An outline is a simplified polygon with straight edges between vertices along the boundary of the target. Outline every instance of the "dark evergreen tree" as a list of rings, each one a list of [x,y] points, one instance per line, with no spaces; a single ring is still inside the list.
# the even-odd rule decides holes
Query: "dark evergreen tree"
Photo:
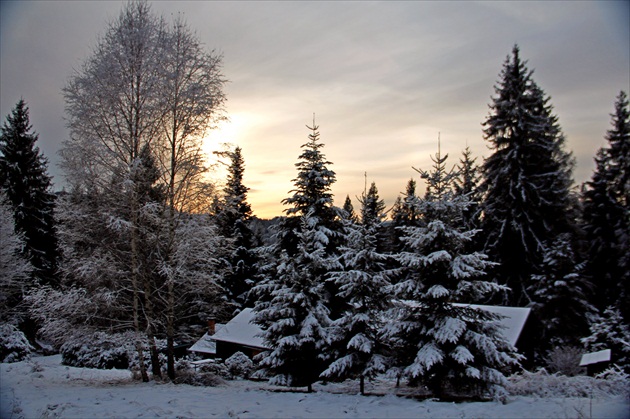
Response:
[[[607,132],[606,138],[609,144],[610,149],[611,165],[610,169],[613,181],[612,189],[616,199],[626,211],[630,211],[630,108],[627,94],[622,91],[619,94],[615,103],[615,111],[611,116],[612,129]],[[626,212],[626,222],[630,216],[630,213]]]
[[[540,320],[541,328],[535,336],[530,338],[536,341],[535,346],[541,355],[557,346],[579,346],[581,337],[587,335],[589,326],[588,319],[596,312],[588,300],[592,290],[590,284],[584,277],[571,244],[572,239],[570,235],[565,233],[558,236],[551,245],[547,245],[542,264],[542,273],[532,275],[532,285],[528,291],[535,299],[532,315]]]
[[[343,218],[344,218],[348,221],[355,223],[358,221],[358,218],[355,212],[354,213],[354,208],[351,200],[349,196],[350,195],[347,195],[342,208],[343,212]]]
[[[465,227],[470,229],[479,227],[479,218],[480,214],[479,207],[481,200],[481,194],[479,188],[479,184],[481,180],[480,168],[476,162],[477,158],[472,158],[472,152],[468,146],[462,153],[457,169],[458,174],[453,181],[453,187],[455,196],[466,196],[471,205],[464,210],[462,221]]]
[[[0,140],[0,184],[5,190],[14,213],[16,233],[23,234],[25,243],[24,256],[29,259],[33,267],[32,275],[41,284],[58,285],[57,271],[60,257],[57,240],[54,216],[55,204],[55,196],[51,190],[51,178],[47,173],[47,161],[35,145],[39,135],[33,132],[29,120],[29,108],[22,98],[2,125]]]
[[[375,183],[373,181],[369,190],[361,196],[360,201],[362,205],[361,210],[361,223],[367,226],[378,224],[385,218],[385,202],[379,197],[378,190]]]
[[[615,291],[618,284],[617,280],[623,276],[621,261],[623,251],[615,227],[619,220],[623,218],[623,211],[616,201],[610,188],[611,182],[609,169],[609,160],[608,150],[601,148],[595,158],[596,168],[590,181],[586,182],[583,192],[583,211],[585,247],[586,257],[584,273],[592,280],[594,287],[594,294],[591,299],[599,310],[603,310],[607,307],[615,304],[620,293]]]
[[[419,171],[428,183],[425,198],[416,202],[417,210],[422,216],[422,225],[417,227],[400,227],[404,234],[402,240],[407,249],[395,256],[407,272],[403,280],[393,286],[397,304],[395,321],[390,321],[385,330],[391,346],[397,349],[394,363],[398,374],[407,377],[411,383],[422,383],[439,397],[455,393],[480,395],[505,384],[504,370],[518,362],[515,350],[503,337],[496,323],[496,317],[488,312],[469,306],[462,306],[454,303],[477,301],[492,292],[501,291],[501,286],[481,279],[492,265],[485,254],[465,250],[477,231],[463,229],[460,222],[461,214],[468,204],[465,196],[454,197],[452,191],[452,173],[444,170],[446,159],[438,152],[433,160],[435,166],[431,172]]]
[[[482,209],[486,253],[499,264],[492,274],[494,278],[510,287],[512,294],[506,302],[515,305],[526,305],[533,300],[527,292],[531,276],[540,266],[544,257],[545,243],[551,243],[558,234],[572,230],[573,222],[569,213],[571,177],[573,162],[571,154],[564,150],[564,138],[548,99],[532,78],[532,72],[520,58],[519,50],[516,45],[506,60],[490,106],[490,114],[484,123],[484,135],[494,153],[485,160],[482,169],[484,179],[481,187],[484,194]]]
[[[416,209],[416,203],[417,199],[416,192],[417,183],[412,177],[407,183],[405,192],[402,197],[398,196],[391,210],[391,223],[389,226],[389,248],[390,252],[395,253],[402,250],[403,246],[400,240],[401,232],[397,227],[406,226],[415,226],[419,225],[419,215]]]
[[[596,168],[590,181],[586,182],[583,189],[583,209],[582,218],[584,223],[586,256],[585,272],[595,287],[594,302],[601,312],[610,306],[617,306],[627,321],[630,315],[627,302],[630,295],[629,285],[630,281],[628,252],[630,231],[630,207],[628,207],[628,160],[630,156],[630,114],[627,96],[621,91],[615,104],[615,111],[612,115],[612,129],[607,132],[608,147],[599,149],[595,158]]]
[[[257,280],[258,272],[257,268],[258,258],[255,249],[258,244],[257,238],[249,226],[252,211],[247,199],[247,193],[249,188],[244,185],[243,180],[245,165],[241,148],[237,147],[232,151],[216,153],[230,159],[226,186],[223,190],[224,194],[223,201],[217,214],[217,223],[223,235],[233,240],[233,249],[229,258],[230,269],[220,283],[226,291],[229,299],[241,308],[247,301],[247,294]]]
[[[239,146],[232,151],[220,152],[214,153],[220,156],[228,158],[230,162],[228,167],[227,180],[226,184],[223,190],[224,195],[223,202],[217,215],[217,223],[225,237],[231,237],[235,225],[238,220],[247,221],[251,216],[252,212],[250,204],[247,201],[247,194],[250,189],[243,184],[245,164],[242,154],[242,150]]]
[[[630,324],[630,274],[630,139],[630,108],[627,94],[623,91],[619,93],[615,105],[615,110],[612,115],[612,129],[608,131],[606,137],[610,146],[610,169],[612,181],[611,191],[619,207],[622,214],[615,224],[616,233],[618,240],[621,257],[619,261],[621,275],[618,279],[617,290],[620,296],[617,304],[626,322]]]

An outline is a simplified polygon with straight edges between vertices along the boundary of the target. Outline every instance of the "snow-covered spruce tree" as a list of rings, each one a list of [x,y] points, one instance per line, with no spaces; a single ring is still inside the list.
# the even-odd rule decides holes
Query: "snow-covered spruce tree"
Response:
[[[328,239],[326,254],[334,254],[339,240],[338,231],[340,227],[338,216],[338,211],[333,205],[332,184],[336,181],[335,172],[327,168],[332,163],[326,159],[321,150],[324,146],[320,141],[318,127],[313,120],[313,127],[306,126],[311,132],[306,143],[302,145],[303,152],[299,157],[299,161],[295,165],[298,171],[298,175],[293,181],[295,188],[289,192],[294,194],[283,200],[283,204],[291,206],[285,210],[287,217],[285,225],[281,227],[279,232],[281,247],[291,253],[296,247],[295,234],[301,227],[301,218],[307,215],[311,218],[315,219],[322,228],[322,233],[326,235]]]
[[[337,249],[342,240],[340,214],[341,210],[333,206],[332,184],[336,181],[335,172],[328,168],[331,162],[327,161],[321,150],[325,145],[320,142],[318,128],[314,120],[312,127],[306,126],[311,132],[306,143],[301,146],[303,150],[299,157],[299,161],[295,165],[298,170],[298,175],[293,181],[295,187],[290,191],[292,195],[281,202],[291,207],[285,209],[286,216],[276,227],[275,244],[266,249],[266,259],[270,261],[265,269],[272,268],[269,276],[273,277],[276,266],[282,252],[286,251],[290,258],[297,251],[299,242],[298,235],[303,224],[301,219],[307,215],[315,225],[322,242],[326,243],[325,248],[326,256],[333,258],[337,253]],[[342,310],[342,304],[336,297],[336,288],[334,283],[326,282],[325,286],[327,290],[325,297],[326,303],[331,312],[332,318],[336,318]],[[314,274],[325,283],[326,269],[322,268]],[[265,298],[262,294],[255,298]]]
[[[247,294],[257,280],[257,271],[258,257],[255,249],[258,243],[255,235],[249,226],[252,211],[247,199],[248,188],[243,183],[245,164],[240,147],[236,147],[233,151],[217,152],[220,156],[229,158],[230,162],[228,168],[227,182],[223,190],[223,197],[220,209],[216,216],[218,225],[223,236],[233,238],[233,251],[229,257],[230,271],[223,277],[221,284],[227,293],[227,297],[239,308],[243,307],[247,299]]]
[[[2,188],[0,188],[0,300],[0,324],[19,324],[25,311],[21,306],[26,290],[31,289],[30,282],[32,266],[25,257],[22,252],[24,246],[23,233],[16,233],[12,207],[8,203]]]
[[[16,233],[23,234],[25,244],[23,254],[32,264],[32,274],[37,283],[44,285],[54,285],[58,284],[57,271],[60,257],[58,248],[54,216],[55,204],[55,196],[51,190],[51,178],[47,173],[47,161],[36,145],[39,135],[32,131],[29,119],[29,108],[22,98],[2,125],[0,139],[0,186],[4,189],[12,210],[15,223]]]
[[[346,245],[340,247],[340,259],[342,269],[330,273],[329,281],[334,281],[339,288],[338,296],[346,302],[347,308],[338,319],[333,322],[329,332],[328,345],[332,358],[332,362],[321,376],[330,379],[358,378],[360,382],[360,392],[364,395],[364,382],[385,371],[387,367],[386,349],[381,334],[385,320],[384,315],[389,306],[390,299],[387,290],[390,283],[390,272],[387,267],[389,256],[379,251],[379,235],[384,217],[384,202],[379,199],[376,187],[373,182],[370,191],[361,198],[361,224],[346,223]]]
[[[251,291],[256,299],[254,310],[256,314],[255,321],[261,325],[265,331],[264,337],[272,349],[262,357],[261,365],[283,379],[289,385],[310,385],[317,380],[324,367],[323,354],[318,352],[324,343],[324,329],[327,325],[331,305],[336,313],[342,313],[343,303],[337,299],[335,283],[326,282],[327,274],[337,263],[334,257],[339,239],[340,221],[337,215],[339,211],[333,205],[331,186],[335,181],[335,173],[327,168],[329,163],[321,152],[323,144],[319,142],[318,126],[313,123],[310,134],[297,163],[298,175],[293,181],[295,186],[292,196],[281,201],[286,205],[292,206],[284,211],[288,216],[277,226],[276,243],[266,248],[265,257],[268,262],[264,268],[266,277]],[[305,350],[304,354],[299,355],[300,347]]]
[[[490,113],[484,124],[484,136],[493,152],[484,162],[482,169],[484,179],[481,188],[484,194],[482,208],[485,251],[491,259],[499,263],[492,271],[492,277],[509,287],[513,291],[505,303],[522,306],[530,303],[533,299],[527,292],[533,272],[537,270],[543,259],[545,243],[551,243],[558,234],[571,230],[573,221],[568,210],[570,202],[569,189],[572,183],[571,175],[573,163],[572,155],[564,149],[564,138],[549,100],[532,78],[532,72],[520,58],[519,49],[516,45],[505,61],[490,107]]]
[[[540,273],[532,275],[532,287],[528,291],[534,298],[536,302],[534,307],[533,314],[540,319],[541,328],[536,335],[529,337],[535,341],[539,352],[543,353],[557,346],[576,346],[580,344],[580,338],[588,334],[589,319],[595,312],[594,307],[589,303],[588,298],[591,292],[591,285],[583,276],[581,267],[573,250],[570,234],[561,234],[552,243],[545,246],[545,251]]]
[[[595,286],[594,303],[601,311],[612,305],[616,305],[622,312],[627,322],[630,317],[627,301],[630,294],[629,259],[628,255],[630,220],[628,174],[630,170],[627,166],[630,158],[630,110],[626,94],[621,91],[615,104],[615,111],[612,115],[612,129],[607,132],[608,147],[603,147],[599,149],[595,158],[596,168],[591,179],[583,186],[583,210],[582,217],[584,225],[586,254],[585,272]]]
[[[260,365],[264,371],[273,376],[272,383],[291,386],[307,386],[309,393],[325,366],[325,355],[322,350],[326,339],[326,330],[330,322],[326,305],[324,281],[321,273],[330,270],[330,260],[326,253],[328,239],[318,219],[307,214],[301,217],[301,228],[296,233],[298,242],[296,251],[291,257],[286,250],[282,250],[276,267],[275,277],[262,281],[253,292],[264,294],[266,298],[258,300],[255,307],[255,320],[264,330],[262,337],[270,349],[260,355]]]
[[[611,361],[624,369],[626,373],[630,373],[630,328],[618,309],[611,306],[605,310],[599,315],[594,316],[590,325],[590,335],[581,340],[587,350],[592,351],[597,351],[607,349],[611,349]]]
[[[431,172],[419,171],[428,184],[426,197],[416,202],[417,211],[422,215],[422,225],[415,227],[400,227],[406,249],[395,256],[406,270],[406,276],[398,283],[392,286],[395,297],[394,321],[385,326],[385,335],[394,350],[394,372],[406,378],[413,384],[422,384],[440,398],[452,395],[481,396],[488,391],[500,391],[505,382],[504,372],[519,362],[514,348],[503,338],[496,316],[480,309],[454,303],[477,301],[490,293],[502,291],[501,286],[481,279],[492,265],[485,254],[466,252],[467,245],[478,231],[461,229],[461,216],[469,203],[464,196],[454,197],[451,189],[454,172],[445,170],[445,157],[438,152],[433,160],[434,168]]]

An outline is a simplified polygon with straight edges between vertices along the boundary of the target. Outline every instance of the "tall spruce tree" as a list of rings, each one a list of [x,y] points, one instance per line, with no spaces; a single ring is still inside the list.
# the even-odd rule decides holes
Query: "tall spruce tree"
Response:
[[[594,302],[601,312],[610,306],[616,306],[623,314],[627,322],[630,316],[627,302],[630,295],[629,259],[628,254],[630,230],[630,217],[628,176],[630,155],[630,111],[626,94],[622,91],[617,99],[612,117],[612,129],[607,132],[608,147],[603,147],[599,149],[595,158],[596,168],[590,181],[586,182],[583,189],[583,212],[582,216],[584,224],[586,255],[585,272],[595,287]]]
[[[230,300],[242,308],[247,299],[247,294],[257,280],[257,267],[258,259],[255,249],[257,242],[255,235],[249,226],[249,221],[252,214],[251,206],[247,201],[247,193],[250,189],[244,185],[243,180],[245,165],[241,147],[237,147],[232,151],[216,153],[230,159],[226,184],[223,190],[224,195],[217,217],[218,226],[224,236],[233,239],[233,249],[229,257],[230,270],[224,277],[221,284],[226,291]]]
[[[615,227],[621,252],[620,266],[622,275],[618,279],[617,288],[620,298],[617,304],[626,322],[630,324],[630,283],[630,160],[630,108],[627,94],[623,91],[619,93],[615,105],[615,110],[612,115],[612,129],[607,132],[606,138],[610,145],[612,185],[612,193],[621,209],[622,217],[616,221]]]
[[[505,61],[490,107],[490,114],[484,123],[484,135],[494,153],[485,160],[482,169],[484,179],[481,187],[484,194],[482,209],[486,253],[499,264],[492,272],[495,279],[511,288],[512,294],[506,302],[515,305],[525,305],[533,301],[527,290],[532,274],[542,263],[546,243],[551,243],[558,234],[569,231],[572,225],[568,209],[570,202],[569,189],[572,183],[571,174],[573,163],[572,155],[564,150],[564,138],[548,98],[532,78],[532,72],[520,58],[519,49],[516,45]]]
[[[29,109],[24,99],[20,100],[2,125],[0,140],[0,185],[4,190],[13,210],[16,233],[23,234],[25,245],[23,254],[33,265],[32,276],[41,284],[58,285],[57,271],[59,262],[59,253],[54,215],[55,207],[55,196],[51,190],[51,178],[47,173],[47,161],[36,145],[39,135],[32,131],[29,119]]]
[[[267,277],[251,291],[257,299],[254,309],[256,322],[261,325],[264,331],[263,337],[272,349],[262,356],[261,365],[275,375],[277,382],[289,385],[308,386],[310,391],[313,382],[317,380],[324,367],[322,348],[329,319],[330,307],[334,307],[335,319],[342,311],[342,306],[337,300],[335,283],[326,282],[327,274],[339,264],[334,256],[337,251],[341,223],[337,216],[338,212],[333,205],[331,186],[335,181],[335,173],[326,167],[330,164],[321,152],[323,144],[319,142],[318,126],[314,122],[310,133],[297,163],[298,175],[293,181],[295,188],[289,192],[294,194],[281,202],[291,207],[284,210],[288,217],[278,225],[276,245],[268,247],[267,257],[270,261],[266,268]]]
[[[320,141],[318,127],[313,119],[313,126],[308,128],[311,132],[306,143],[301,146],[303,151],[299,157],[299,161],[295,165],[298,171],[298,175],[293,181],[295,188],[290,191],[293,195],[283,200],[282,204],[291,206],[284,211],[288,219],[281,231],[282,235],[282,247],[291,253],[294,233],[300,229],[300,217],[308,216],[315,219],[322,228],[329,240],[326,249],[327,254],[333,254],[338,243],[338,231],[340,226],[338,218],[338,212],[333,205],[332,185],[336,182],[336,173],[328,168],[332,163],[326,159],[321,150],[324,146]]]
[[[404,279],[393,286],[397,303],[395,320],[388,323],[384,331],[392,346],[398,349],[394,361],[395,369],[412,383],[422,383],[439,397],[462,393],[481,395],[505,384],[504,370],[518,362],[515,350],[503,337],[493,315],[478,308],[454,304],[475,301],[502,288],[498,285],[481,279],[492,265],[485,254],[465,250],[477,231],[463,229],[459,220],[468,203],[466,196],[454,197],[452,191],[453,172],[445,170],[446,157],[438,152],[433,159],[434,166],[431,172],[418,170],[428,183],[425,198],[416,201],[417,211],[422,214],[422,226],[400,228],[404,234],[402,238],[407,250],[395,255],[406,271]]]

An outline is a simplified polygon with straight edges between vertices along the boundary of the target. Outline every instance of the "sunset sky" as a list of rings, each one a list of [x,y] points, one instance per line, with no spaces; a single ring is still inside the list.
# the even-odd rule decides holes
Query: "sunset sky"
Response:
[[[450,162],[455,165],[467,143],[480,161],[489,154],[481,130],[502,64],[516,42],[536,81],[550,97],[569,146],[578,160],[574,177],[578,184],[591,177],[595,152],[603,144],[615,98],[620,90],[630,91],[630,10],[628,1],[480,2],[394,2],[240,2],[182,2],[160,1],[152,3],[153,11],[166,17],[181,11],[207,48],[223,53],[229,122],[206,137],[207,150],[219,149],[223,141],[242,146],[246,164],[245,184],[251,188],[249,200],[259,218],[283,214],[280,201],[287,197],[296,174],[295,165],[315,112],[325,153],[337,175],[335,203],[342,206],[345,196],[358,197],[364,189],[364,172],[369,182],[375,181],[389,208],[411,177],[419,178],[411,166],[428,169],[437,147],[438,132]],[[68,135],[64,121],[64,103],[61,90],[74,70],[87,58],[109,21],[117,16],[125,1],[2,1],[0,11],[0,111],[3,122],[21,96],[29,103],[31,122],[40,136],[39,146],[50,162],[49,169],[58,190],[64,185],[63,175],[57,166],[59,145]]]

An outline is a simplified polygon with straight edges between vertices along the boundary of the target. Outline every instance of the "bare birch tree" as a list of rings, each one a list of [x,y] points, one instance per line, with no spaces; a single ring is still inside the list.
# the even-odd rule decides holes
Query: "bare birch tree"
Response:
[[[219,120],[223,118],[225,96],[222,89],[226,81],[221,72],[221,56],[213,52],[207,53],[198,39],[182,19],[176,18],[171,27],[152,13],[148,4],[142,1],[128,3],[117,20],[112,21],[91,55],[71,78],[64,92],[71,136],[61,153],[68,181],[75,188],[97,191],[117,198],[109,201],[118,203],[128,217],[125,221],[129,231],[127,264],[133,297],[132,311],[134,328],[137,334],[145,333],[149,341],[154,375],[160,375],[155,338],[158,327],[165,327],[160,332],[166,335],[168,348],[167,374],[174,379],[174,350],[175,322],[178,293],[186,287],[177,287],[177,281],[188,276],[181,274],[181,264],[175,256],[187,238],[178,233],[188,213],[194,212],[212,189],[203,179],[207,169],[202,148],[203,135]],[[159,233],[147,231],[146,220],[156,215],[147,199],[147,182],[157,182],[163,190],[160,200],[162,220]],[[139,336],[137,346],[143,380],[148,380]],[[155,166],[157,178],[149,180],[147,166],[150,159]],[[159,268],[150,270],[147,266],[155,262]]]
[[[163,262],[166,275],[167,296],[166,323],[167,349],[167,373],[172,380],[175,376],[174,361],[174,334],[176,297],[174,284],[176,280],[173,276],[174,255],[180,245],[180,236],[176,233],[185,214],[196,210],[206,194],[204,175],[207,171],[204,153],[202,149],[202,138],[217,120],[223,119],[223,104],[226,99],[222,89],[226,81],[221,72],[221,55],[205,52],[200,42],[182,18],[178,16],[174,21],[164,40],[164,59],[161,89],[165,113],[161,121],[162,137],[158,154],[162,170],[163,182],[166,186],[166,223],[168,227],[166,238],[166,244],[163,249]]]

